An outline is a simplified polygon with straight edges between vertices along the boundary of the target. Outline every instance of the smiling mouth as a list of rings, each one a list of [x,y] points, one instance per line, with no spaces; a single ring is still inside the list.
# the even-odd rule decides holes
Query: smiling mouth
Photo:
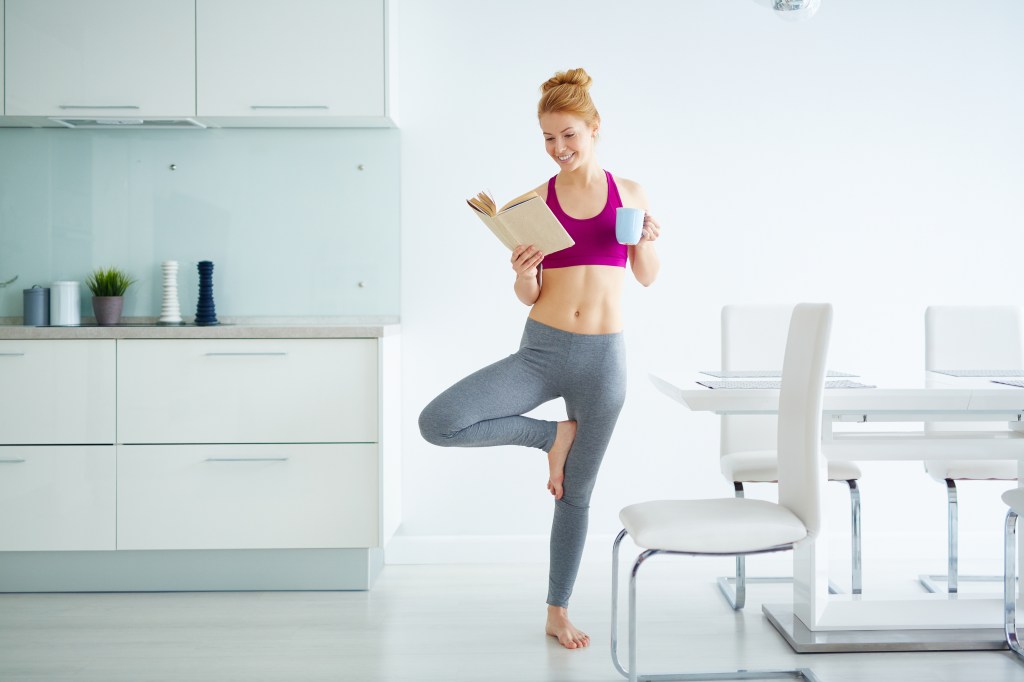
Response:
[[[561,163],[566,163],[570,161],[575,155],[575,151],[569,154],[564,156],[556,156],[556,159]]]

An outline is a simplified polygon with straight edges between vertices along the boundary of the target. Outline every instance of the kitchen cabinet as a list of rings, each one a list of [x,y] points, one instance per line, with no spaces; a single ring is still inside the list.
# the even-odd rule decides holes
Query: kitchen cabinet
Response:
[[[195,0],[5,0],[5,116],[129,119],[194,117],[195,113]]]
[[[373,339],[189,339],[169,340],[129,339],[118,342],[118,443],[261,443],[374,442],[378,441],[377,342]]]
[[[4,84],[5,79],[4,74],[4,23],[4,17],[5,11],[4,0],[0,0],[0,95],[5,91]],[[0,116],[4,115],[5,109],[4,98],[0,96]]]
[[[393,0],[0,0],[0,89],[0,126],[54,126],[119,127],[144,121],[151,127],[324,127],[394,126],[395,18]]]
[[[109,551],[115,549],[116,520],[115,515],[115,446],[81,446],[0,446],[0,535],[0,552],[49,551]]]
[[[0,328],[0,488],[0,568],[0,592],[246,589],[368,589],[383,565],[383,549],[400,525],[399,335],[387,326],[310,327],[221,326],[209,327]]]
[[[204,123],[215,125],[330,125],[345,121],[384,126],[390,113],[388,4],[383,0],[196,0],[197,115]]]
[[[116,341],[112,339],[83,339],[79,340],[0,340],[0,400],[0,445],[115,444],[115,416]]]
[[[116,342],[111,339],[85,339],[81,340],[0,340],[0,455],[0,536],[0,551],[107,551],[115,549],[115,374]]]
[[[378,545],[378,469],[377,444],[279,444],[251,445],[125,446],[118,449],[117,546],[120,550],[169,549],[194,550],[280,548],[358,548]]]

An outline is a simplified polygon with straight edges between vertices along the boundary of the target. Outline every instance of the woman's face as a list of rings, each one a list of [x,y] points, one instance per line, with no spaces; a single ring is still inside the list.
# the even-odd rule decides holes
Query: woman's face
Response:
[[[552,112],[540,115],[540,123],[545,141],[546,151],[562,170],[574,170],[589,162],[592,156],[597,126],[590,127],[580,118],[572,114],[560,112]]]

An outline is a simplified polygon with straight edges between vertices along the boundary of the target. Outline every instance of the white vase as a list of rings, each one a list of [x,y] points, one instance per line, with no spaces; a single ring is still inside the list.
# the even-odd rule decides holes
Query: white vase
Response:
[[[178,298],[177,279],[178,265],[177,261],[166,261],[162,263],[163,279],[163,289],[162,310],[158,322],[162,324],[181,324],[182,320]]]

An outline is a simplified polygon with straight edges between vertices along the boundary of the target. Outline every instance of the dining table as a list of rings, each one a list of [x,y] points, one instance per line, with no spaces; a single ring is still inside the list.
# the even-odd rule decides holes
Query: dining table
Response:
[[[1019,474],[1024,466],[1024,379],[1009,371],[968,370],[926,371],[921,377],[905,376],[890,380],[859,377],[827,381],[823,394],[820,456],[828,460],[875,461],[1002,459],[1017,460]],[[796,652],[967,650],[1004,648],[1002,587],[995,593],[934,593],[830,594],[828,579],[828,532],[822,531],[797,544],[793,554],[793,602],[762,605],[762,612]],[[692,411],[724,415],[776,415],[779,401],[779,382],[770,371],[752,372],[757,378],[711,376],[717,372],[695,373],[677,369],[651,370],[649,380],[662,393]],[[827,483],[823,465],[821,487]]]

